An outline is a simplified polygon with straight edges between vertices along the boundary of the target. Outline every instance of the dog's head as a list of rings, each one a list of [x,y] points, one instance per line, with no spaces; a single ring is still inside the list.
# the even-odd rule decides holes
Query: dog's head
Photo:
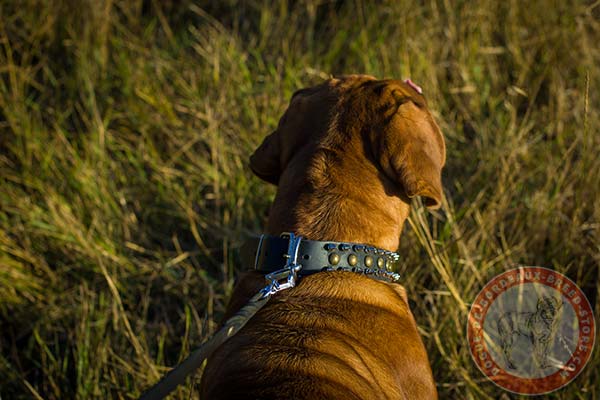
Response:
[[[337,158],[347,157],[358,163],[370,163],[408,197],[422,196],[427,207],[437,208],[441,205],[442,197],[441,171],[445,161],[445,143],[440,130],[427,108],[425,100],[413,84],[395,80],[378,80],[370,76],[354,75],[329,80],[317,86],[297,91],[292,97],[289,107],[282,117],[276,130],[267,137],[251,157],[250,162],[251,168],[257,176],[275,185],[296,157],[303,157],[318,149],[335,153]]]
[[[546,320],[553,320],[558,314],[561,309],[563,304],[562,300],[553,296],[543,296],[538,299],[537,306],[537,311],[540,316]]]

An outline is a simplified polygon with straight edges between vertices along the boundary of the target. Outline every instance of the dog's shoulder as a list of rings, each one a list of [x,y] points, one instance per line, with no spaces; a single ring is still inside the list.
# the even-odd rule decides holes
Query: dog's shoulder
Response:
[[[236,379],[250,380],[253,369],[270,369],[268,376],[255,377],[246,387],[259,393],[273,395],[270,388],[277,383],[282,391],[290,390],[308,396],[295,398],[320,398],[343,388],[344,398],[368,398],[374,393],[386,393],[389,398],[404,398],[413,388],[419,393],[428,392],[435,393],[435,387],[423,388],[422,374],[430,370],[426,361],[421,365],[414,360],[425,360],[425,350],[418,338],[417,327],[408,306],[404,289],[400,286],[348,272],[327,272],[304,277],[296,287],[274,295],[267,305],[256,314],[241,331],[222,347],[215,355],[212,362],[219,367],[211,371],[217,376],[236,376]],[[231,306],[242,307],[242,299],[251,297],[265,281],[262,276],[251,273],[244,276],[237,286]]]

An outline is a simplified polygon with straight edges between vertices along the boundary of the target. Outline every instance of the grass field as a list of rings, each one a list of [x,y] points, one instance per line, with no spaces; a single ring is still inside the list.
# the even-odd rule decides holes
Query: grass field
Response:
[[[236,254],[245,234],[261,232],[275,189],[250,175],[247,156],[275,126],[292,92],[336,74],[366,73],[381,77],[409,78],[421,85],[447,140],[448,160],[444,175],[446,201],[442,210],[430,214],[417,204],[401,240],[402,276],[430,356],[441,399],[515,399],[489,382],[472,363],[465,338],[467,308],[487,280],[519,263],[556,269],[580,284],[599,316],[600,267],[600,3],[549,1],[334,1],[128,1],[7,0],[0,3],[0,395],[2,399],[134,398],[211,334],[224,311],[236,274],[250,265]],[[600,399],[600,356],[597,348],[588,366],[572,384],[546,397],[554,399]],[[178,391],[176,398],[197,398],[197,379]]]

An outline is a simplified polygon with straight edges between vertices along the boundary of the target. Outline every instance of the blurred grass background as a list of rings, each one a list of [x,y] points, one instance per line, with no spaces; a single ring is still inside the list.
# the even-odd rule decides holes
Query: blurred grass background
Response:
[[[410,78],[422,86],[447,139],[448,161],[444,176],[447,199],[444,210],[430,215],[417,206],[401,240],[403,282],[408,289],[442,399],[514,399],[488,381],[472,363],[465,341],[466,314],[471,301],[489,278],[518,264],[552,267],[576,281],[588,296],[598,317],[600,282],[600,102],[600,2],[519,1],[291,1],[29,0],[0,2],[0,396],[5,399],[133,398],[209,336],[222,314],[237,272],[250,266],[236,252],[246,233],[260,233],[275,189],[250,175],[247,157],[276,124],[294,90],[320,82],[332,74],[366,73],[381,77]],[[571,385],[546,397],[556,399],[600,399],[600,357],[596,350],[588,366]],[[197,398],[197,380],[191,380],[175,398]]]

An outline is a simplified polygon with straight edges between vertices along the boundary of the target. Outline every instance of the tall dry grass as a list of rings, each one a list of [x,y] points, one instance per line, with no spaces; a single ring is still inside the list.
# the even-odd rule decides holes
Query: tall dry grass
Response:
[[[275,189],[250,176],[247,157],[276,123],[293,91],[339,73],[367,73],[382,77],[410,77],[422,86],[447,139],[448,161],[444,176],[446,199],[444,210],[429,215],[417,203],[401,242],[403,280],[429,352],[441,399],[513,399],[485,379],[472,363],[464,338],[469,303],[489,278],[517,264],[548,266],[566,274],[581,286],[599,314],[600,266],[600,102],[600,6],[599,2],[435,1],[421,2],[311,1],[291,2],[243,1],[126,1],[10,0],[0,3],[0,395],[4,399],[133,398],[210,335],[223,312],[237,272],[249,267],[235,252],[247,233],[260,232]],[[572,384],[546,398],[561,399],[600,399],[600,357],[597,350],[585,370]],[[197,378],[178,391],[177,398],[196,397]]]

